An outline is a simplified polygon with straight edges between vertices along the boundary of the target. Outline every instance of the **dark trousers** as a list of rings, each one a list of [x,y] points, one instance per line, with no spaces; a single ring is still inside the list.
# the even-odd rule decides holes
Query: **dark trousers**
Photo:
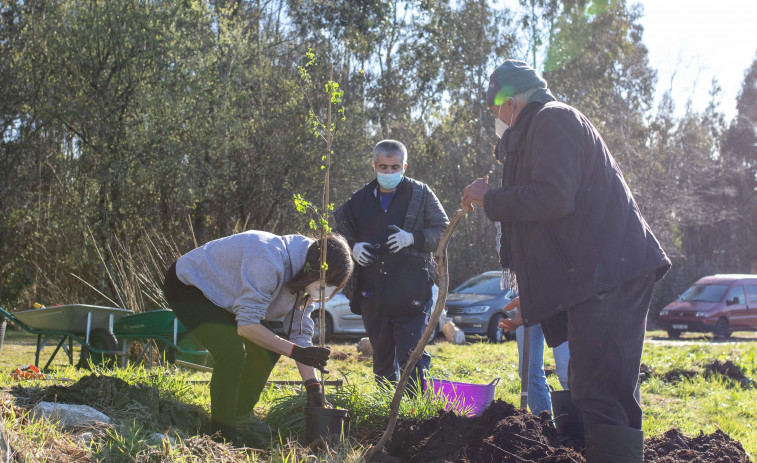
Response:
[[[419,313],[408,316],[393,316],[387,315],[381,310],[380,305],[374,306],[374,300],[359,295],[364,325],[373,349],[373,373],[378,384],[387,385],[398,382],[400,369],[404,369],[410,355],[420,339],[427,325],[431,300],[426,305],[425,309]],[[424,369],[428,369],[430,364],[430,355],[424,351],[423,355],[416,363],[413,374],[410,378],[407,390],[411,396],[416,392],[423,391],[425,382]]]
[[[238,417],[249,415],[257,402],[268,378],[280,355],[263,348],[237,335],[237,325],[233,314],[215,305],[196,287],[183,283],[176,277],[175,263],[166,273],[164,288],[165,297],[176,316],[198,341],[212,354],[214,361],[213,371],[210,383],[211,415],[214,431],[226,427],[235,425]]]
[[[577,305],[567,310],[568,326],[568,339],[570,347],[569,378],[572,402],[583,412],[585,425],[587,429],[593,424],[612,425],[641,429],[642,421],[642,412],[634,394],[637,385],[646,326],[646,320],[655,279],[653,272],[627,282]]]

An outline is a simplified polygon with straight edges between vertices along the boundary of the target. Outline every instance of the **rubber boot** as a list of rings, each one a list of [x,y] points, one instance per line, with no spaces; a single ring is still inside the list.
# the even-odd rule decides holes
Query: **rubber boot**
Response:
[[[628,427],[612,425],[591,424],[588,428],[588,434],[586,438],[586,463],[644,463],[644,450],[643,431]]]

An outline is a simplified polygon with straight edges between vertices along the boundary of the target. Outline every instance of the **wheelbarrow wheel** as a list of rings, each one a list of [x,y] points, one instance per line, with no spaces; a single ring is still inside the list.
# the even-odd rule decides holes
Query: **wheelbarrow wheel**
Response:
[[[190,363],[206,366],[212,366],[213,361],[212,357],[209,353],[195,354],[185,354],[180,352],[169,346],[166,346],[165,356],[167,363],[175,363],[176,360],[181,360]],[[177,346],[183,350],[190,351],[204,351],[205,347],[193,336],[189,332],[178,333]]]
[[[80,356],[78,367],[85,369],[90,369],[90,365],[101,365],[113,368],[117,363],[117,354],[102,354],[93,352],[86,346],[82,346]],[[106,328],[97,328],[90,331],[89,344],[94,349],[105,351],[116,351],[118,348],[118,343],[114,334]]]

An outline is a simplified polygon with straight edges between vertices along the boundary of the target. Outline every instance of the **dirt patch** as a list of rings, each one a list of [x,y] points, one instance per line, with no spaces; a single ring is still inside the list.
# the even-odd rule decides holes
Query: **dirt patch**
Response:
[[[546,463],[585,463],[582,447],[576,441],[562,441],[553,426],[547,413],[535,416],[503,401],[495,401],[480,417],[460,417],[451,412],[440,412],[437,416],[425,420],[405,419],[398,422],[393,439],[376,460],[382,462],[494,462],[513,463],[527,461]],[[678,461],[732,463],[750,463],[749,459],[740,444],[721,431],[692,438],[681,435],[677,430],[672,429],[662,436],[647,439],[645,443],[645,463],[672,463]]]
[[[91,374],[68,386],[56,385],[43,388],[26,388],[15,385],[10,392],[19,401],[30,407],[41,401],[87,405],[115,418],[121,414],[136,415],[143,421],[149,421],[161,428],[172,427],[188,434],[205,433],[210,429],[208,413],[201,407],[160,398],[158,390],[150,386],[140,384],[131,385],[118,378]]]
[[[339,351],[335,351],[331,353],[330,358],[332,360],[339,360],[343,361],[349,359],[350,357],[354,357],[354,354],[349,353],[347,352]]]
[[[671,369],[663,374],[656,372],[647,365],[642,363],[640,367],[640,371],[639,382],[642,383],[654,377],[658,377],[664,382],[673,384],[679,382],[684,379],[690,379],[702,374],[708,377],[721,376],[729,379],[744,388],[750,388],[755,386],[755,381],[744,375],[741,369],[730,360],[723,361],[715,360],[710,363],[701,365],[702,370],[693,370],[678,368]]]
[[[404,420],[398,423],[392,442],[387,447],[389,455],[408,462],[456,462],[460,461],[493,462],[518,462],[524,459],[554,463],[584,462],[578,449],[563,446],[546,412],[537,417],[502,401],[495,401],[480,417],[460,417],[451,412],[441,412],[435,417],[425,420]]]
[[[745,376],[739,367],[729,360],[722,362],[715,360],[713,362],[705,366],[705,374],[709,376],[717,374],[730,379],[734,381],[743,387],[752,387],[756,384],[754,380]]]
[[[641,384],[655,376],[657,376],[653,369],[644,363],[640,363],[640,371],[639,378],[638,382]]]
[[[662,463],[672,463],[685,461],[692,463],[749,463],[750,460],[740,443],[732,439],[726,434],[719,430],[711,434],[702,434],[693,438],[684,436],[676,429],[671,429],[662,436],[646,439],[644,456],[645,462]]]
[[[694,370],[690,370],[679,368],[674,368],[661,375],[660,377],[664,382],[669,383],[676,383],[681,381],[684,379],[690,379],[700,374]]]

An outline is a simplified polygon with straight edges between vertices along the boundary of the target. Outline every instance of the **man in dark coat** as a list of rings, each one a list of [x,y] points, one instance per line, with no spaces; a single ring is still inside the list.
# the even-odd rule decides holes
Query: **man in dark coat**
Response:
[[[337,229],[348,241],[352,249],[353,258],[357,263],[349,290],[351,311],[362,314],[365,327],[373,349],[373,372],[379,384],[390,384],[398,381],[399,368],[404,368],[410,354],[417,344],[427,324],[432,297],[431,291],[433,262],[431,258],[449,221],[439,201],[428,186],[403,175],[407,166],[407,150],[401,142],[394,140],[383,140],[374,147],[374,166],[376,178],[354,193],[334,214]],[[410,392],[422,390],[424,382],[423,368],[428,367],[429,359],[427,355],[418,362],[409,387]]]
[[[569,381],[573,403],[584,413],[587,462],[643,462],[642,411],[634,395],[637,384],[647,316],[653,285],[669,270],[671,263],[641,214],[617,164],[596,128],[577,110],[554,99],[541,75],[522,61],[508,60],[491,74],[486,102],[495,115],[499,139],[495,154],[504,165],[501,188],[493,188],[482,178],[465,187],[463,207],[482,206],[488,218],[501,226],[500,261],[512,283],[518,284],[523,322],[527,326],[541,323],[548,346],[554,347],[567,340],[570,346]]]

